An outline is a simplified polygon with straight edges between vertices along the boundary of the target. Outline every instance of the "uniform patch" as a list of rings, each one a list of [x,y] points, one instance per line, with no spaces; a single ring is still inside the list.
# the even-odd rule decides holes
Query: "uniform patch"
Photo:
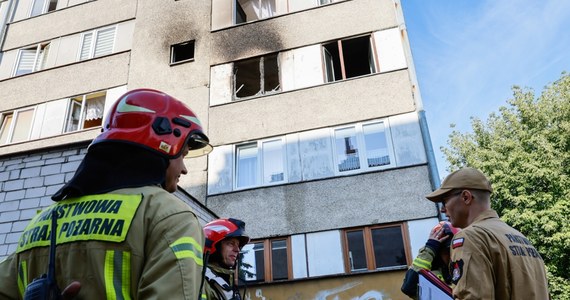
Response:
[[[453,249],[463,246],[464,240],[464,238],[457,238],[452,241],[452,249]]]
[[[464,263],[462,259],[459,260],[451,263],[451,264],[453,268],[452,273],[452,282],[453,284],[457,284],[459,280],[460,279],[461,279],[463,272],[463,267]]]

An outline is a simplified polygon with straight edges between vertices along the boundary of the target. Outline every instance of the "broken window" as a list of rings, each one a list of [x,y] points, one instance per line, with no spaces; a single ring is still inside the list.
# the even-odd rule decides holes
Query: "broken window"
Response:
[[[171,59],[170,64],[180,63],[181,62],[190,61],[194,59],[195,42],[193,39],[192,41],[182,42],[184,43],[176,44],[171,46]]]
[[[278,53],[268,55],[240,61],[234,63],[234,98],[236,99],[263,95],[275,92],[280,91],[280,86],[278,64]]]
[[[276,0],[236,0],[235,20],[235,24],[238,24],[247,22],[271,17],[276,14]]]
[[[329,82],[375,73],[376,70],[370,35],[351,39],[337,41],[323,45],[323,53],[324,57],[326,81]]]

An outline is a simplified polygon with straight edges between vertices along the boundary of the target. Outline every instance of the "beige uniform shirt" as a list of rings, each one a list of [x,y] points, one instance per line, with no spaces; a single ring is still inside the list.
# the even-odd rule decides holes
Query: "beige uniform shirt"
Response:
[[[533,299],[542,300],[549,299],[548,286],[544,263],[539,253],[525,236],[502,221],[494,210],[487,210],[477,217],[472,224],[454,236],[452,244],[450,269],[452,273],[453,287],[453,294],[455,299],[499,299],[503,300],[512,299]]]
[[[73,279],[81,282],[80,299],[198,299],[198,292],[201,279],[203,232],[194,213],[178,198],[157,186],[121,189],[106,194],[85,196],[58,202],[34,217],[21,236],[17,251],[0,264],[0,299],[21,299],[26,286],[35,278],[46,272],[48,266],[49,236],[51,229],[50,213],[54,208],[58,213],[56,264],[56,275],[58,286],[63,290]]]

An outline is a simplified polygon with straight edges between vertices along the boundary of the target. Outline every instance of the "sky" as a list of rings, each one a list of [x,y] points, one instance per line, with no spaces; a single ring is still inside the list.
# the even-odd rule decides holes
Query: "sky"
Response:
[[[450,125],[455,124],[455,129],[463,133],[471,132],[471,117],[487,120],[491,112],[498,112],[499,106],[507,106],[507,100],[512,98],[512,86],[532,88],[537,97],[546,86],[559,79],[563,71],[570,72],[570,0],[401,0],[417,78],[430,133],[440,177],[444,178],[449,172],[447,163],[439,147],[448,147],[447,141],[452,129]]]

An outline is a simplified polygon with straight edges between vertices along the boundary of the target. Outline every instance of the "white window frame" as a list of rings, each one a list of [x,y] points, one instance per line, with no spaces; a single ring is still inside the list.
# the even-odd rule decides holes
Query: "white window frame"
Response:
[[[29,17],[33,17],[41,15],[47,13],[48,11],[51,0],[32,0],[29,11],[28,15]],[[41,11],[37,14],[33,15],[34,6],[37,1],[43,1],[43,3]],[[57,4],[58,0],[56,0],[55,3],[56,8],[50,11],[52,11],[57,9]]]
[[[379,119],[371,121],[345,125],[336,127],[331,129],[331,136],[333,152],[333,163],[335,175],[339,176],[355,174],[370,171],[392,168],[396,166],[396,158],[394,152],[392,139],[390,131],[390,127],[387,119]],[[385,165],[369,167],[367,160],[363,127],[369,125],[378,123],[383,123],[384,127],[384,131],[389,159],[390,159],[390,163]],[[356,148],[359,154],[359,160],[360,166],[358,169],[343,171],[339,171],[338,151],[336,143],[336,130],[347,129],[349,128],[354,128],[356,140]]]
[[[50,46],[50,41],[45,43],[40,43],[32,47],[23,48],[18,50],[18,53],[12,74],[12,76],[19,76],[35,72],[44,69],[46,60],[48,55]],[[18,71],[21,65],[21,58],[24,52],[29,52],[33,51],[35,52],[31,71],[26,73],[18,74]]]
[[[66,112],[63,133],[76,132],[84,129],[85,121],[85,117],[87,105],[92,98],[88,97],[94,94],[104,93],[106,98],[107,90],[102,91],[94,92],[73,97],[69,97],[68,107]],[[80,105],[79,119],[77,128],[74,130],[68,130],[69,123],[71,119],[71,115],[73,112],[73,105]],[[79,103],[74,99],[81,98],[81,103]],[[104,112],[102,116],[104,118]]]
[[[81,34],[80,42],[77,57],[77,61],[81,61],[90,59],[114,53],[117,35],[117,31],[118,25],[111,25],[113,26],[108,26],[85,32]],[[107,54],[95,56],[95,52],[100,32],[105,31],[113,28],[113,41],[110,52]],[[91,33],[91,40],[89,44],[89,49],[87,57],[83,58],[81,57],[84,46],[85,36]]]
[[[2,113],[2,122],[0,125],[0,133],[4,132],[5,128],[3,128],[5,120],[5,115],[12,115],[12,120],[8,129],[8,134],[6,138],[6,142],[0,145],[0,146],[16,143],[12,141],[14,136],[15,128],[18,121],[19,115],[21,112],[33,110],[32,118],[30,120],[27,136],[24,140],[15,142],[22,142],[29,141],[31,135],[35,117],[36,113],[36,106],[31,106],[4,113]]]
[[[263,186],[269,186],[281,184],[288,182],[286,143],[285,137],[278,137],[276,138],[272,138],[234,145],[233,151],[235,159],[234,158],[235,164],[233,186],[235,191]],[[256,159],[257,166],[255,171],[256,173],[257,179],[253,184],[245,186],[238,186],[239,164],[239,160],[238,149],[246,147],[255,147],[257,152]],[[283,174],[282,180],[273,181],[273,182],[265,180],[264,165],[266,162],[264,155],[264,148],[266,144],[273,142],[280,142],[282,162]]]

